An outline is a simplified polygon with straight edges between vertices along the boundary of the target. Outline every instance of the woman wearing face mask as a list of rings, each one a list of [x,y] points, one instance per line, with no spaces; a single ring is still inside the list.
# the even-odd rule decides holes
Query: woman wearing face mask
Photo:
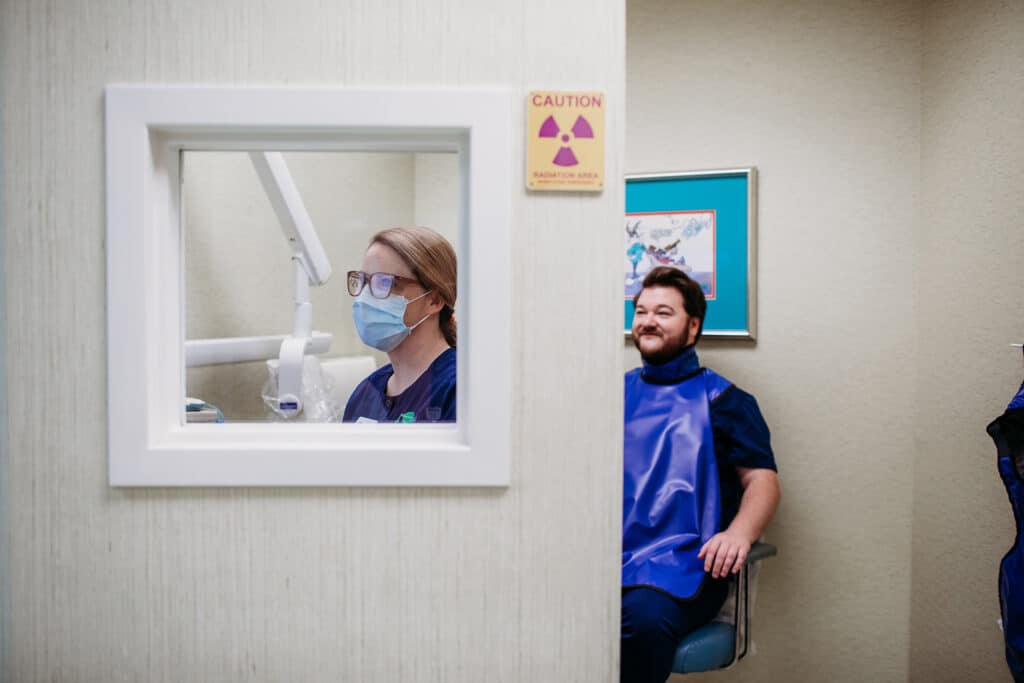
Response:
[[[353,318],[361,340],[367,345],[387,353],[390,363],[374,372],[357,386],[347,403],[342,421],[375,422],[453,422],[456,418],[456,328],[454,316],[457,272],[455,251],[444,237],[425,227],[384,229],[373,237],[362,261],[361,270],[348,272],[348,293],[354,297]]]

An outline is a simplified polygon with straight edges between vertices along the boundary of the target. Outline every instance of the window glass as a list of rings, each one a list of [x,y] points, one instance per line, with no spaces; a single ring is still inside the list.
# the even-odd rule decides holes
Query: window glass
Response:
[[[355,382],[389,361],[387,355],[362,343],[351,317],[353,300],[346,290],[346,272],[359,269],[370,238],[381,229],[399,226],[426,226],[445,236],[458,253],[458,161],[455,153],[285,152],[283,159],[330,264],[331,276],[325,284],[308,288],[313,330],[330,336],[329,348],[317,354],[319,369],[306,364],[302,369],[303,409],[295,415],[275,400],[280,398],[276,376],[281,344],[269,341],[275,351],[253,359],[246,343],[222,340],[295,336],[297,295],[303,300],[290,243],[248,152],[187,150],[182,153],[182,213],[184,256],[187,421],[336,421]],[[228,348],[220,355],[205,353],[218,344]]]

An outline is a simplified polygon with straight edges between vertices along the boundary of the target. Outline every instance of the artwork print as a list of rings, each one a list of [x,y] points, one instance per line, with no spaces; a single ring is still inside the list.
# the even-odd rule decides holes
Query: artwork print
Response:
[[[626,175],[624,267],[624,334],[630,338],[635,309],[633,298],[641,288],[644,277],[655,267],[663,265],[681,269],[700,285],[707,300],[707,308],[703,326],[703,337],[743,339],[754,340],[756,333],[756,167],[721,170],[643,173]]]
[[[625,259],[625,298],[630,301],[641,288],[645,275],[657,266],[669,266],[681,269],[700,285],[708,301],[716,299],[716,210],[691,210],[687,211],[627,213],[625,217],[626,244]]]

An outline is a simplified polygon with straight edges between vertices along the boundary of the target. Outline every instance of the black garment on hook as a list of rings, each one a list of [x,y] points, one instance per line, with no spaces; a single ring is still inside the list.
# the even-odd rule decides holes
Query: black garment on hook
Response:
[[[1024,546],[1021,542],[1022,526],[1024,519],[1024,383],[1003,414],[987,426],[987,432],[993,439],[997,449],[999,473],[1007,490],[1017,529],[1015,541],[1000,563],[999,580],[1000,607],[1006,646],[1005,652],[1008,665],[1016,683],[1024,683]]]

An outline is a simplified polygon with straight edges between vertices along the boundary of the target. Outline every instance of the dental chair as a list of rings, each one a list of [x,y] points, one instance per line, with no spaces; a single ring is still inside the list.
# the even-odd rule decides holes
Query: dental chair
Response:
[[[716,618],[687,636],[677,648],[672,673],[689,673],[704,672],[729,667],[748,654],[750,639],[750,573],[757,563],[777,554],[777,548],[767,543],[757,542],[752,545],[743,567],[734,578],[730,591],[730,596]],[[720,619],[731,616],[732,624]]]

